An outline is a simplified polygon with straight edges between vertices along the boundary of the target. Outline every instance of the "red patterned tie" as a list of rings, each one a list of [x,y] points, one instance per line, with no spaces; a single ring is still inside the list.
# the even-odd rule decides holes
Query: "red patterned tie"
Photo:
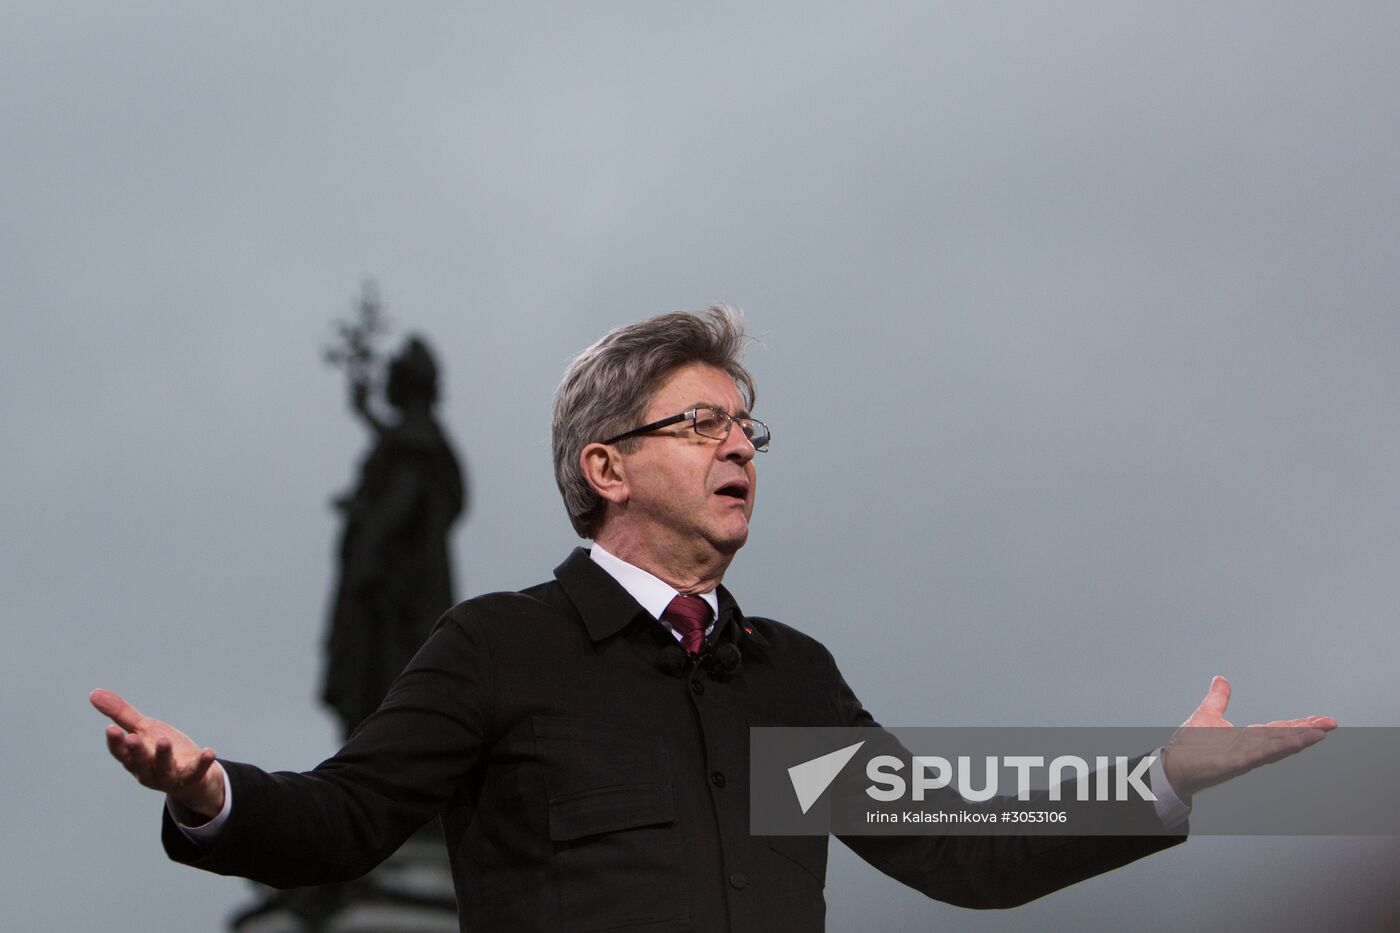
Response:
[[[699,652],[704,641],[705,631],[710,619],[711,611],[709,606],[702,598],[678,594],[662,613],[661,619],[670,624],[675,631],[680,634],[682,647],[693,655]]]

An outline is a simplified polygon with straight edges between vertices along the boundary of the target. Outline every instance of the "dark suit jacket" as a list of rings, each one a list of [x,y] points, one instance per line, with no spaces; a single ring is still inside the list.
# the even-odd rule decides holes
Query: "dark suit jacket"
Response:
[[[482,596],[451,609],[387,696],[338,754],[307,774],[269,773],[226,761],[235,803],[222,835],[208,851],[195,847],[166,817],[166,850],[176,860],[286,888],[358,877],[394,851],[419,825],[442,814],[464,930],[811,931],[823,929],[827,837],[754,837],[749,834],[748,730],[751,725],[874,726],[821,644],[778,622],[744,615],[722,587],[714,639],[739,647],[743,664],[731,677],[700,669],[683,674],[658,668],[658,657],[675,640],[579,548],[555,572],[556,580],[523,591]],[[1177,842],[1168,837],[1055,838],[866,837],[844,840],[878,869],[940,900],[973,907],[1012,906]]]

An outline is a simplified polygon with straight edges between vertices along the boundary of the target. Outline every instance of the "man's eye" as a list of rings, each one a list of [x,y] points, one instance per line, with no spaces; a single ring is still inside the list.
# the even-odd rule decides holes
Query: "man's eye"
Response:
[[[712,411],[706,410],[697,412],[694,422],[695,429],[703,433],[722,429],[726,419]]]

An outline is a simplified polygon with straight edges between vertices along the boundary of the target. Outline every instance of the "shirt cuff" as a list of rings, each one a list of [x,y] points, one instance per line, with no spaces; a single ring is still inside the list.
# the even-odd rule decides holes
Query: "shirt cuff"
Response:
[[[1187,821],[1191,811],[1191,804],[1181,800],[1172,788],[1166,777],[1163,766],[1163,749],[1159,748],[1153,753],[1154,759],[1149,771],[1151,789],[1155,797],[1154,806],[1156,814],[1164,827],[1171,829],[1183,824]]]
[[[166,801],[167,810],[178,828],[191,842],[205,846],[212,844],[219,836],[230,814],[233,794],[231,782],[219,763],[215,762],[212,767],[218,768],[223,775],[224,793],[224,801],[220,812],[206,822],[193,825],[182,820],[195,820],[201,815],[176,804],[167,796]]]

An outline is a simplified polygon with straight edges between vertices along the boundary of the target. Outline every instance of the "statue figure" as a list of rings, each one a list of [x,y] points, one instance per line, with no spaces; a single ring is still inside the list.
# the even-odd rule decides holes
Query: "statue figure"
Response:
[[[336,322],[339,343],[324,350],[327,362],[347,369],[352,409],[373,433],[373,445],[361,465],[356,488],[334,501],[345,518],[339,550],[340,569],[328,625],[322,698],[337,716],[346,738],[379,705],[391,684],[426,639],[438,617],[454,604],[448,543],[449,528],[465,512],[467,499],[463,471],[432,411],[438,397],[438,371],[432,355],[423,339],[410,335],[397,356],[385,363],[375,347],[375,338],[388,329],[373,281],[366,281],[353,320]],[[283,890],[256,885],[263,897],[231,917],[230,928],[241,933],[269,930],[323,933],[346,925],[365,930],[455,930],[457,910],[439,822],[433,820],[366,877],[351,882]],[[376,412],[372,400],[379,371],[388,372],[382,383],[385,412]]]
[[[438,396],[437,366],[425,342],[412,335],[388,365],[383,397],[394,413],[386,419],[372,410],[369,366],[350,367],[351,407],[372,431],[375,443],[361,465],[357,486],[335,503],[344,514],[344,528],[339,551],[340,575],[331,611],[322,699],[337,714],[346,736],[379,705],[392,682],[425,640],[437,618],[455,603],[447,537],[452,525],[465,510],[467,497],[461,467],[432,411]]]

